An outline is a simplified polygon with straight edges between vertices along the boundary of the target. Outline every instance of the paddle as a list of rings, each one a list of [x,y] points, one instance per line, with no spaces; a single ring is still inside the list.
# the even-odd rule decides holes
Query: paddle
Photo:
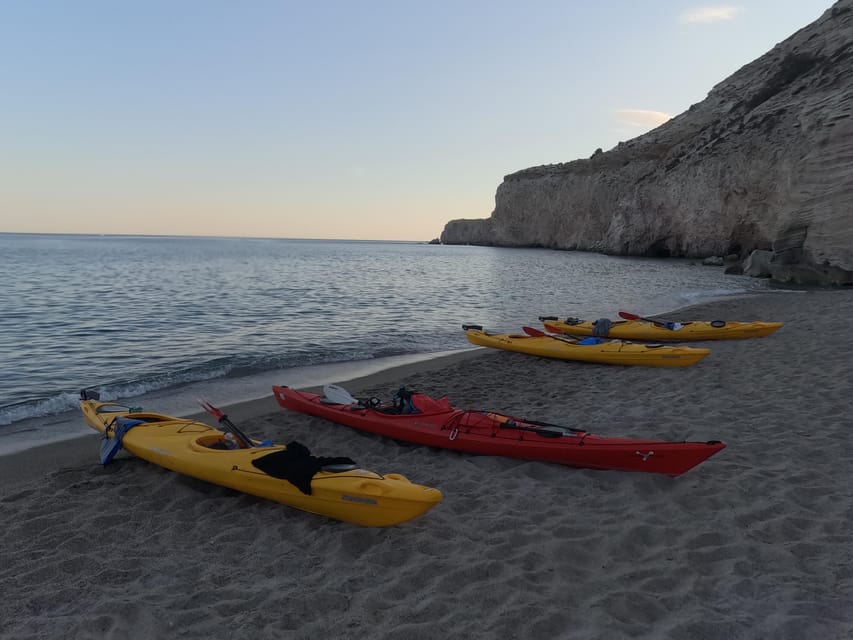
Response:
[[[524,427],[514,424],[510,424],[502,423],[500,426],[501,429],[509,429],[530,432],[535,433],[543,437],[552,438],[557,438],[565,436],[565,433],[553,429],[541,428],[532,428]]]
[[[676,330],[682,327],[681,323],[675,322],[655,320],[653,319],[643,317],[629,312],[619,311],[618,314],[621,318],[628,320],[640,320],[652,323],[657,326],[672,330]]]
[[[527,424],[531,424],[543,427],[550,427],[554,429],[557,429],[574,433],[587,433],[587,431],[583,429],[576,428],[550,423],[527,419],[522,420]]]
[[[566,436],[566,431],[574,433],[584,433],[584,430],[531,420],[522,420],[527,424],[535,425],[542,428],[520,426],[513,418],[506,417],[507,421],[497,420],[502,428],[531,432],[546,437],[554,438]],[[332,384],[328,384],[323,387],[323,399],[333,404],[349,405],[356,404],[361,402],[340,386]],[[476,412],[492,417],[500,414],[483,411]]]
[[[348,391],[337,385],[332,384],[328,384],[323,386],[323,393],[322,402],[333,404],[350,405],[358,405],[365,408],[378,409],[381,405],[381,399],[373,397],[366,399],[358,399],[352,396]]]
[[[234,435],[237,439],[241,441],[246,448],[252,448],[256,446],[253,441],[232,422],[228,418],[226,414],[208,402],[200,399],[199,402],[204,409],[218,420],[218,422]]]
[[[145,420],[138,420],[120,416],[116,416],[105,431],[102,438],[100,446],[100,460],[103,465],[107,465],[122,448],[123,444],[123,439],[126,434],[131,428],[140,424],[145,424]],[[112,439],[108,435],[110,427],[112,427],[113,433]]]
[[[491,412],[479,412],[499,423],[500,428],[505,429],[510,429],[535,433],[543,437],[554,438],[563,437],[569,435],[566,431],[573,434],[586,432],[584,430],[536,421],[523,419],[522,422],[532,425],[537,425],[537,427],[528,427],[519,425],[516,419]],[[501,420],[498,418],[506,418],[506,420]]]
[[[351,395],[347,390],[337,385],[332,384],[328,384],[323,387],[323,399],[328,402],[334,404],[350,405],[359,403],[359,400]]]
[[[572,344],[584,346],[590,344],[601,344],[601,338],[595,338],[575,336],[563,333],[559,335],[555,335],[552,333],[546,333],[532,327],[522,327],[522,330],[528,335],[535,338],[554,338],[554,340],[558,340]],[[584,342],[588,340],[590,342]]]
[[[532,327],[521,327],[521,330],[528,335],[534,338],[553,338],[556,340],[570,340],[573,342],[578,338],[564,334],[557,336],[551,333],[546,333]],[[566,336],[564,338],[560,336]]]

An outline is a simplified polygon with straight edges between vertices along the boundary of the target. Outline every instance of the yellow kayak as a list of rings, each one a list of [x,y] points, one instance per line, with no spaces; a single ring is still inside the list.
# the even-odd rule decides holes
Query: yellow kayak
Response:
[[[615,340],[603,340],[599,338],[575,339],[566,336],[548,335],[543,332],[539,335],[507,334],[492,334],[485,332],[479,325],[463,325],[467,339],[471,344],[544,357],[604,364],[653,366],[662,367],[685,367],[695,364],[710,353],[709,349],[680,346],[672,346],[641,344]]]
[[[640,319],[611,320],[605,334],[607,338],[650,341],[690,341],[740,339],[766,337],[783,326],[783,322],[764,322],[694,321],[681,323]],[[582,321],[575,318],[560,320],[554,316],[539,316],[548,332],[580,336],[601,335],[601,329],[596,333],[596,324],[600,325],[601,321]]]
[[[425,513],[444,498],[439,490],[413,483],[401,475],[393,473],[383,475],[357,467],[347,458],[316,458],[297,442],[287,446],[253,442],[250,448],[225,449],[226,433],[201,422],[135,410],[112,403],[88,399],[85,391],[79,405],[89,426],[105,435],[102,447],[102,461],[105,446],[114,452],[122,448],[139,458],[179,473],[249,494],[279,502],[301,510],[364,526],[382,527],[403,523]],[[231,432],[226,435],[233,441]]]

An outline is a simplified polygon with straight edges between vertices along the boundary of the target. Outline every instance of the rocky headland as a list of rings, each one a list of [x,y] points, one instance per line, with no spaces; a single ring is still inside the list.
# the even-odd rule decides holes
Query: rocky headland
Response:
[[[816,20],[711,89],[706,99],[650,132],[586,159],[525,169],[506,176],[496,191],[496,207],[489,218],[450,220],[440,236],[441,243],[582,250],[615,255],[703,258],[728,255],[728,268],[786,283],[853,285],[853,69],[853,0],[840,0]]]

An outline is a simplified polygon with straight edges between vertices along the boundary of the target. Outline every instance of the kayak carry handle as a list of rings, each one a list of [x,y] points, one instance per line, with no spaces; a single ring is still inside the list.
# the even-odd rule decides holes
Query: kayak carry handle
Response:
[[[93,390],[83,388],[80,392],[80,398],[85,401],[89,400],[100,401],[100,394]]]

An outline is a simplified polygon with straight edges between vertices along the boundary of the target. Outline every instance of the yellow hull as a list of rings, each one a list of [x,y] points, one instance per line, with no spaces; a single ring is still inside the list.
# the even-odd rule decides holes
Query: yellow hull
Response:
[[[599,344],[581,345],[569,338],[558,336],[535,337],[519,334],[491,334],[478,329],[466,328],[465,333],[469,342],[475,345],[511,351],[544,357],[604,364],[668,367],[685,367],[695,364],[710,353],[709,349],[678,346],[657,346],[612,340],[604,341]]]
[[[188,476],[288,505],[298,509],[359,525],[379,527],[399,524],[423,514],[441,501],[443,496],[437,489],[415,484],[398,474],[381,475],[372,471],[357,469],[340,472],[320,471],[311,478],[311,495],[305,494],[288,481],[268,475],[251,465],[253,460],[287,448],[283,445],[232,450],[211,448],[212,444],[223,441],[223,432],[200,422],[145,412],[129,412],[126,407],[85,399],[79,404],[87,424],[103,434],[118,416],[146,421],[130,429],[123,437],[122,447],[135,456],[157,465]]]
[[[742,339],[766,337],[784,325],[780,322],[726,322],[721,326],[714,326],[715,323],[698,321],[681,323],[681,327],[675,330],[649,322],[640,320],[614,320],[607,335],[608,338],[659,342],[664,341],[689,341]],[[539,317],[547,330],[554,333],[584,336],[593,336],[594,323],[590,321],[583,321],[576,324],[545,317]]]

